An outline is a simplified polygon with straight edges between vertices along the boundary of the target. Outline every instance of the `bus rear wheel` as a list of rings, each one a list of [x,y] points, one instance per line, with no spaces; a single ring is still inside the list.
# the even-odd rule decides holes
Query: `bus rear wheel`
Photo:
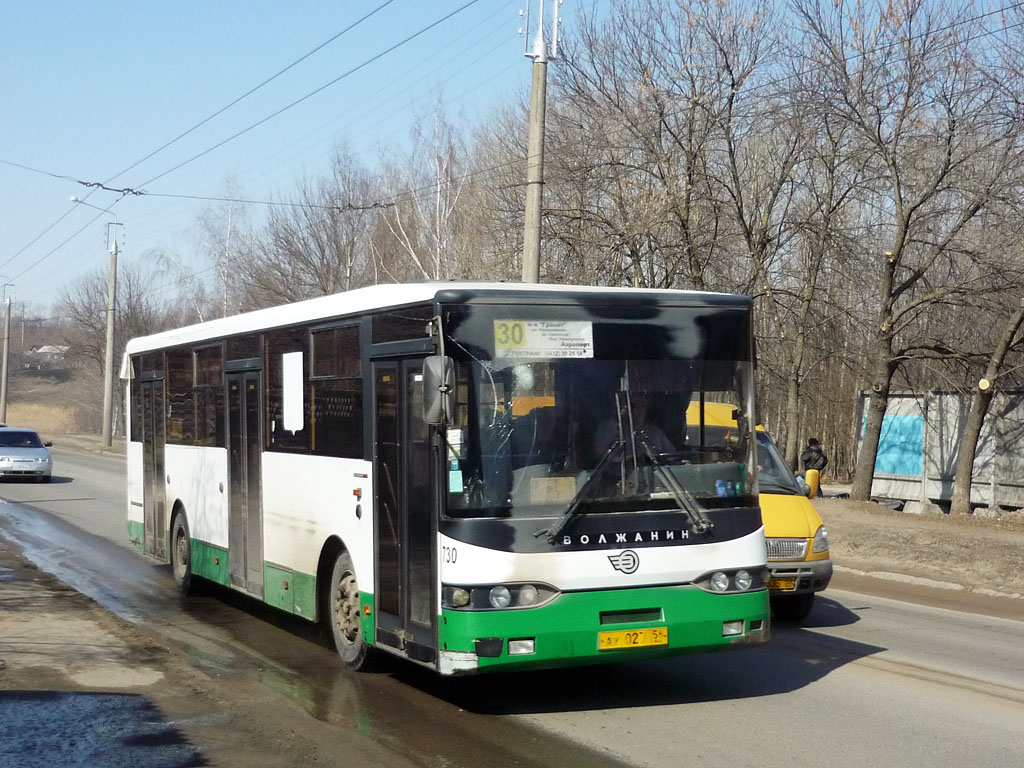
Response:
[[[327,596],[327,616],[334,642],[339,654],[346,665],[358,670],[368,669],[371,663],[371,648],[364,642],[362,630],[361,596],[353,564],[350,555],[343,550],[337,556],[332,571],[329,592]]]
[[[783,621],[795,622],[803,620],[810,612],[813,606],[814,596],[813,592],[794,595],[775,595],[770,597],[771,611],[776,618]]]
[[[186,596],[192,592],[193,583],[191,569],[191,543],[188,522],[184,512],[180,512],[175,515],[171,531],[171,561],[174,578],[180,593]]]

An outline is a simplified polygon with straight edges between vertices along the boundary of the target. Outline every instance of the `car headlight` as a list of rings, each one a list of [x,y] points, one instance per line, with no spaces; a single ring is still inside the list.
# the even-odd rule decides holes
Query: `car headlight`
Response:
[[[813,548],[813,553],[820,553],[829,551],[828,532],[824,525],[821,525],[817,530],[814,537]]]

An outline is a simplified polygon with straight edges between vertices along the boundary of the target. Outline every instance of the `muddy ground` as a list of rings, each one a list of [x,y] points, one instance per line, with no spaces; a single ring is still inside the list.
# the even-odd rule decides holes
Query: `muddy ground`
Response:
[[[0,539],[0,713],[0,765],[123,766],[245,766],[275,768],[282,766],[406,766],[414,764],[386,747],[353,733],[341,746],[336,728],[315,719],[285,697],[276,697],[272,708],[267,706],[267,689],[261,685],[191,665],[183,655],[162,645],[144,631],[120,619],[32,565],[7,543]],[[41,691],[67,691],[58,699]]]

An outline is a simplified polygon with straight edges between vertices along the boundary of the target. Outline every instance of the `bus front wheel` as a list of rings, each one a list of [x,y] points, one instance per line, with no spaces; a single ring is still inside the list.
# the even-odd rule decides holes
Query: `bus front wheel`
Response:
[[[187,519],[184,512],[179,512],[174,518],[171,535],[171,560],[174,577],[180,593],[187,596],[192,592],[191,554],[191,542]]]
[[[363,639],[362,630],[361,597],[353,563],[349,554],[343,551],[338,554],[333,567],[328,598],[327,615],[335,645],[345,664],[357,670],[369,668],[371,650]]]

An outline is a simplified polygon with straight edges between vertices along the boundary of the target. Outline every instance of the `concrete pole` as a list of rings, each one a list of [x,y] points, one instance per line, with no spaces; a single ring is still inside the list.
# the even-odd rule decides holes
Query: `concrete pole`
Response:
[[[2,367],[0,367],[0,424],[6,424],[6,418],[8,391],[9,354],[10,332],[11,298],[6,296],[5,305],[5,311],[4,334],[2,357]]]
[[[522,274],[523,283],[537,283],[540,279],[540,256],[542,201],[544,178],[544,141],[546,98],[546,74],[547,62],[556,58],[558,42],[558,6],[562,0],[552,0],[550,43],[545,39],[544,20],[544,0],[540,0],[538,7],[538,21],[532,49],[523,53],[533,59],[530,115],[528,137],[527,177]],[[523,30],[529,46],[529,0],[526,9],[527,23]]]
[[[110,266],[108,280],[108,296],[106,326],[106,341],[104,371],[103,413],[103,429],[102,433],[103,445],[107,447],[112,446],[112,404],[114,365],[114,344],[116,293],[116,282],[118,247],[116,223],[109,223],[108,228],[114,226],[113,237],[107,241],[111,242],[110,251]]]
[[[546,100],[546,56],[536,56],[533,66],[530,115],[528,142],[527,177],[522,275],[523,283],[539,283],[542,200],[544,177],[544,135]]]

